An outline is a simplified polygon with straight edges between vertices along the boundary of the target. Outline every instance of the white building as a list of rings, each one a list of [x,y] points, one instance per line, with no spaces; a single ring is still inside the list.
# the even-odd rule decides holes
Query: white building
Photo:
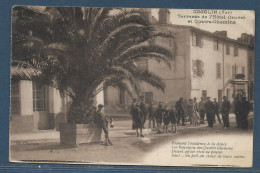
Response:
[[[237,40],[228,38],[226,31],[209,32],[195,27],[182,25],[174,25],[169,23],[170,12],[166,9],[160,9],[159,14],[159,21],[155,21],[151,16],[149,10],[146,10],[148,20],[153,20],[153,26],[159,31],[171,33],[176,39],[156,39],[154,42],[163,46],[167,47],[173,51],[176,50],[176,54],[175,61],[170,62],[172,68],[168,68],[165,64],[152,60],[142,62],[141,66],[148,69],[161,77],[166,85],[165,92],[156,89],[146,84],[141,84],[142,91],[145,98],[146,103],[150,103],[152,100],[157,103],[161,101],[167,104],[173,104],[181,97],[187,99],[195,97],[208,96],[212,98],[217,98],[221,102],[224,95],[231,101],[238,92],[247,95],[249,100],[253,100],[254,62],[254,37],[245,33],[241,34],[241,38]],[[125,91],[112,88],[108,88],[105,92],[105,104],[112,107],[112,111],[125,109],[126,105],[130,105],[132,99]],[[175,41],[176,47],[174,45]]]

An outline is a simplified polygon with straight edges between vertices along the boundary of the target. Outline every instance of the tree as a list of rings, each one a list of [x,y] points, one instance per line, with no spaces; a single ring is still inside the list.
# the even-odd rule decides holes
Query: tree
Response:
[[[142,12],[138,9],[102,8],[68,7],[22,7],[18,6],[13,8],[12,35],[12,79],[14,82],[20,80],[33,80],[43,85],[48,85],[58,89],[62,95],[68,95],[72,100],[71,110],[78,109],[77,115],[71,111],[69,117],[70,122],[80,122],[85,108],[93,105],[93,99],[97,93],[109,86],[125,89],[131,95],[130,86],[139,92],[138,82],[143,81],[164,91],[165,86],[160,77],[146,70],[140,68],[135,64],[139,61],[146,59],[155,59],[158,61],[162,61],[170,65],[170,61],[175,57],[172,51],[158,45],[153,44],[153,39],[160,37],[168,38],[173,36],[165,33],[157,32],[142,17]]]

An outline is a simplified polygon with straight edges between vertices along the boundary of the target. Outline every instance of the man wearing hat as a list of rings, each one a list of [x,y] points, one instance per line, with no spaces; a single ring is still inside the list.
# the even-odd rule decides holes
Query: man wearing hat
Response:
[[[146,117],[148,112],[146,104],[144,102],[144,96],[140,96],[139,99],[140,110],[142,111],[144,118],[143,123],[143,127],[144,129],[144,125],[146,121]]]
[[[200,116],[200,124],[206,124],[204,123],[205,115],[205,101],[204,97],[201,97],[201,101],[198,103],[198,107]]]
[[[208,123],[208,127],[213,127],[214,115],[214,105],[212,101],[211,102],[210,97],[207,97],[207,102],[205,104],[205,110]]]
[[[155,110],[154,104],[155,103],[151,102],[148,108],[149,118],[149,128],[151,128],[151,122],[152,124],[153,122],[153,126],[152,127],[155,128],[155,123],[156,119]]]
[[[183,99],[182,97],[176,102],[175,106],[177,113],[178,119],[178,123],[177,121],[178,125],[180,125],[180,121],[182,120],[182,125],[185,126],[185,121],[184,106]]]
[[[162,122],[163,114],[163,110],[162,101],[161,103],[160,101],[158,106],[155,115],[156,113],[156,117],[157,129],[158,134],[160,134],[161,133],[160,128]]]
[[[111,141],[109,140],[108,133],[108,122],[105,117],[105,115],[101,112],[104,106],[101,104],[98,105],[98,110],[96,114],[97,116],[98,123],[103,130],[105,134],[105,144],[103,145],[107,146],[112,145]]]
[[[225,128],[229,128],[230,127],[229,120],[229,113],[230,109],[231,105],[230,107],[230,103],[225,95],[224,97],[223,95],[223,100],[221,108],[222,116],[222,118],[224,125],[223,127]]]
[[[250,105],[249,101],[246,100],[246,97],[243,96],[242,98],[241,107],[241,127],[243,130],[247,130],[248,128],[248,116],[250,109]]]

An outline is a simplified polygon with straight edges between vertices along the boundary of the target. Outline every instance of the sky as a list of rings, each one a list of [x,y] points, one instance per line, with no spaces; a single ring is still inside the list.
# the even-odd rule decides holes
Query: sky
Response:
[[[241,36],[241,33],[246,33],[254,35],[255,31],[255,16],[254,11],[244,10],[224,10],[226,11],[220,10],[215,11],[209,10],[200,10],[200,11],[192,9],[170,9],[170,21],[172,24],[187,25],[193,26],[205,30],[212,32],[224,30],[228,31],[227,32],[227,36],[230,38],[236,39]],[[214,13],[215,17],[221,18],[225,15],[225,19],[217,19],[220,21],[233,21],[236,23],[234,24],[226,24],[204,23],[194,23],[199,20],[208,21],[214,21],[212,14],[208,14],[210,13]],[[152,9],[152,16],[153,16],[158,19],[158,13],[159,9]],[[196,20],[191,18],[187,18],[187,17],[191,16],[196,16],[200,18]],[[207,16],[207,18],[202,19],[202,15]],[[187,22],[190,20],[193,20],[192,23]],[[231,16],[234,19],[230,19]],[[237,17],[241,17],[238,20]]]

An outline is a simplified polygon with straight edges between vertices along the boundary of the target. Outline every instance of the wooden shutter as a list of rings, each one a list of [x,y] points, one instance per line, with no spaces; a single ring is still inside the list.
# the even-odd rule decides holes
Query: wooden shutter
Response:
[[[192,60],[192,66],[193,76],[197,76],[197,61],[196,60]]]
[[[216,65],[216,78],[219,79],[221,78],[221,65],[222,64],[218,63]]]

